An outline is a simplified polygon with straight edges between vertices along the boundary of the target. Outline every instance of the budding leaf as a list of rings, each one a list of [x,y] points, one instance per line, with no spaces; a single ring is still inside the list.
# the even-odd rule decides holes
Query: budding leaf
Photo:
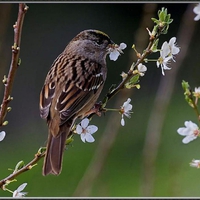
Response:
[[[140,82],[139,81],[140,74],[139,76],[139,74],[136,74],[136,75],[132,77],[129,81],[129,82],[126,83],[125,86],[127,89],[131,89],[132,87],[136,87],[136,83]]]
[[[164,21],[166,16],[166,12],[164,10],[163,12],[163,8],[161,12],[159,12],[159,19],[162,21]]]
[[[157,52],[158,51],[157,47],[158,45],[159,39],[156,39],[151,48],[152,53],[153,52]]]
[[[194,103],[191,89],[189,83],[183,80],[182,83],[182,85],[184,92],[185,99],[188,104],[192,107],[194,107]]]
[[[24,167],[24,161],[19,161],[16,165],[14,170],[13,173],[15,173],[20,170],[20,169]]]
[[[65,144],[68,145],[70,144],[75,140],[71,137],[67,139]]]
[[[40,155],[46,151],[46,147],[40,147],[38,151],[39,156]]]

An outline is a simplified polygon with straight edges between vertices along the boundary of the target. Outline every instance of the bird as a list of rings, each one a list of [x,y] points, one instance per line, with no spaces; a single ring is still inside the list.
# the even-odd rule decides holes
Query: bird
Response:
[[[109,49],[115,44],[108,35],[103,32],[98,30],[89,29],[82,31],[73,38],[68,44],[64,50],[54,61],[47,75],[40,93],[39,108],[41,118],[46,120],[48,128],[48,136],[42,172],[43,176],[50,174],[59,175],[62,170],[62,166],[63,154],[65,149],[66,139],[69,138],[72,126],[78,118],[81,119],[86,118],[94,106],[103,88],[107,75],[106,57],[109,53]]]

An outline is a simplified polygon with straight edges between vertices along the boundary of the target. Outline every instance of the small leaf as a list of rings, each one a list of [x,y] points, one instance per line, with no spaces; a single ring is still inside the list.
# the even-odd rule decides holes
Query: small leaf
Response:
[[[151,48],[152,53],[153,52],[157,52],[159,50],[157,48],[159,40],[160,39],[156,39],[153,44]]]
[[[17,172],[18,171],[22,168],[24,167],[24,161],[19,161],[16,165],[14,170],[13,173]]]
[[[5,121],[1,124],[4,126],[8,125],[8,121]]]
[[[140,77],[138,73],[137,75],[133,76],[130,80],[129,83],[134,84],[138,83],[139,77]]]
[[[165,19],[166,13],[163,11],[162,10],[159,14],[159,19],[160,21],[164,21]]]
[[[67,139],[65,144],[67,145],[71,144],[74,140],[72,137],[71,135],[71,137]]]
[[[154,23],[158,24],[158,22],[160,21],[155,18],[151,18],[151,19]]]
[[[40,155],[46,151],[46,147],[40,147],[38,151],[39,156]]]
[[[185,91],[189,89],[190,89],[189,83],[183,80],[182,82],[182,86],[184,90]]]
[[[136,75],[132,77],[129,81],[129,82],[126,83],[125,86],[127,89],[130,89],[137,86],[135,84],[139,82],[139,78],[140,76],[141,75],[137,74]]]

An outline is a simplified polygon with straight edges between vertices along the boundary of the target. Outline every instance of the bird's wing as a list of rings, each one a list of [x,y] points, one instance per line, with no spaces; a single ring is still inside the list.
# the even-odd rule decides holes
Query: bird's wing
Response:
[[[61,79],[56,82],[52,81],[46,83],[43,88],[41,92],[40,99],[40,113],[42,118],[47,118],[49,112],[53,97],[55,96],[56,90],[61,90],[57,94],[57,100],[54,108],[60,112],[61,124],[62,124],[81,109],[88,101],[89,99],[93,97],[99,88],[105,81],[105,74],[102,73],[102,66],[95,62],[92,62],[86,59],[79,60],[79,62],[70,62],[63,64],[56,68],[55,61],[54,64],[54,69],[50,74],[49,72],[49,77],[52,77],[51,73],[55,74]],[[59,63],[60,62],[58,58]]]

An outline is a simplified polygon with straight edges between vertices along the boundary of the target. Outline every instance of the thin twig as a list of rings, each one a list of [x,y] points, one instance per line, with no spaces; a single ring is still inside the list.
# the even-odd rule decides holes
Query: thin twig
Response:
[[[35,156],[33,160],[32,160],[26,165],[20,169],[15,172],[11,174],[7,177],[1,180],[0,181],[0,188],[3,189],[4,189],[4,185],[10,181],[11,181],[18,176],[23,173],[31,169],[40,159],[44,157],[45,153],[46,152],[39,153],[39,151],[36,155],[35,153]]]
[[[1,26],[0,31],[0,65],[0,74],[5,74],[6,66],[8,66],[8,65],[10,61],[8,54],[9,56],[9,54],[7,50],[8,46],[5,40],[5,36],[7,35],[8,25],[9,27],[10,16],[12,5],[13,4],[1,4],[0,9],[0,22]],[[1,92],[4,88],[4,85],[2,84],[0,84],[0,90]]]
[[[25,15],[28,9],[28,8],[25,3],[20,3],[19,5],[19,9],[17,21],[15,25],[13,26],[14,30],[14,43],[12,47],[12,58],[9,72],[8,77],[4,79],[5,88],[4,95],[1,107],[0,114],[0,126],[2,126],[7,113],[7,110],[9,102],[12,100],[11,94],[14,80],[16,72],[18,68],[19,64],[19,60],[20,48],[21,40],[22,28]]]
[[[141,196],[147,196],[149,197],[153,195],[154,188],[155,174],[155,164],[160,142],[161,137],[161,133],[166,113],[167,108],[169,104],[172,94],[176,78],[177,73],[183,62],[187,52],[192,36],[194,32],[195,23],[193,19],[192,10],[193,6],[191,3],[184,14],[181,22],[181,26],[178,33],[177,37],[178,43],[181,48],[180,54],[177,56],[176,63],[171,64],[173,69],[168,72],[168,80],[166,77],[162,77],[159,86],[155,99],[150,118],[148,124],[143,152],[142,180],[141,187]]]

